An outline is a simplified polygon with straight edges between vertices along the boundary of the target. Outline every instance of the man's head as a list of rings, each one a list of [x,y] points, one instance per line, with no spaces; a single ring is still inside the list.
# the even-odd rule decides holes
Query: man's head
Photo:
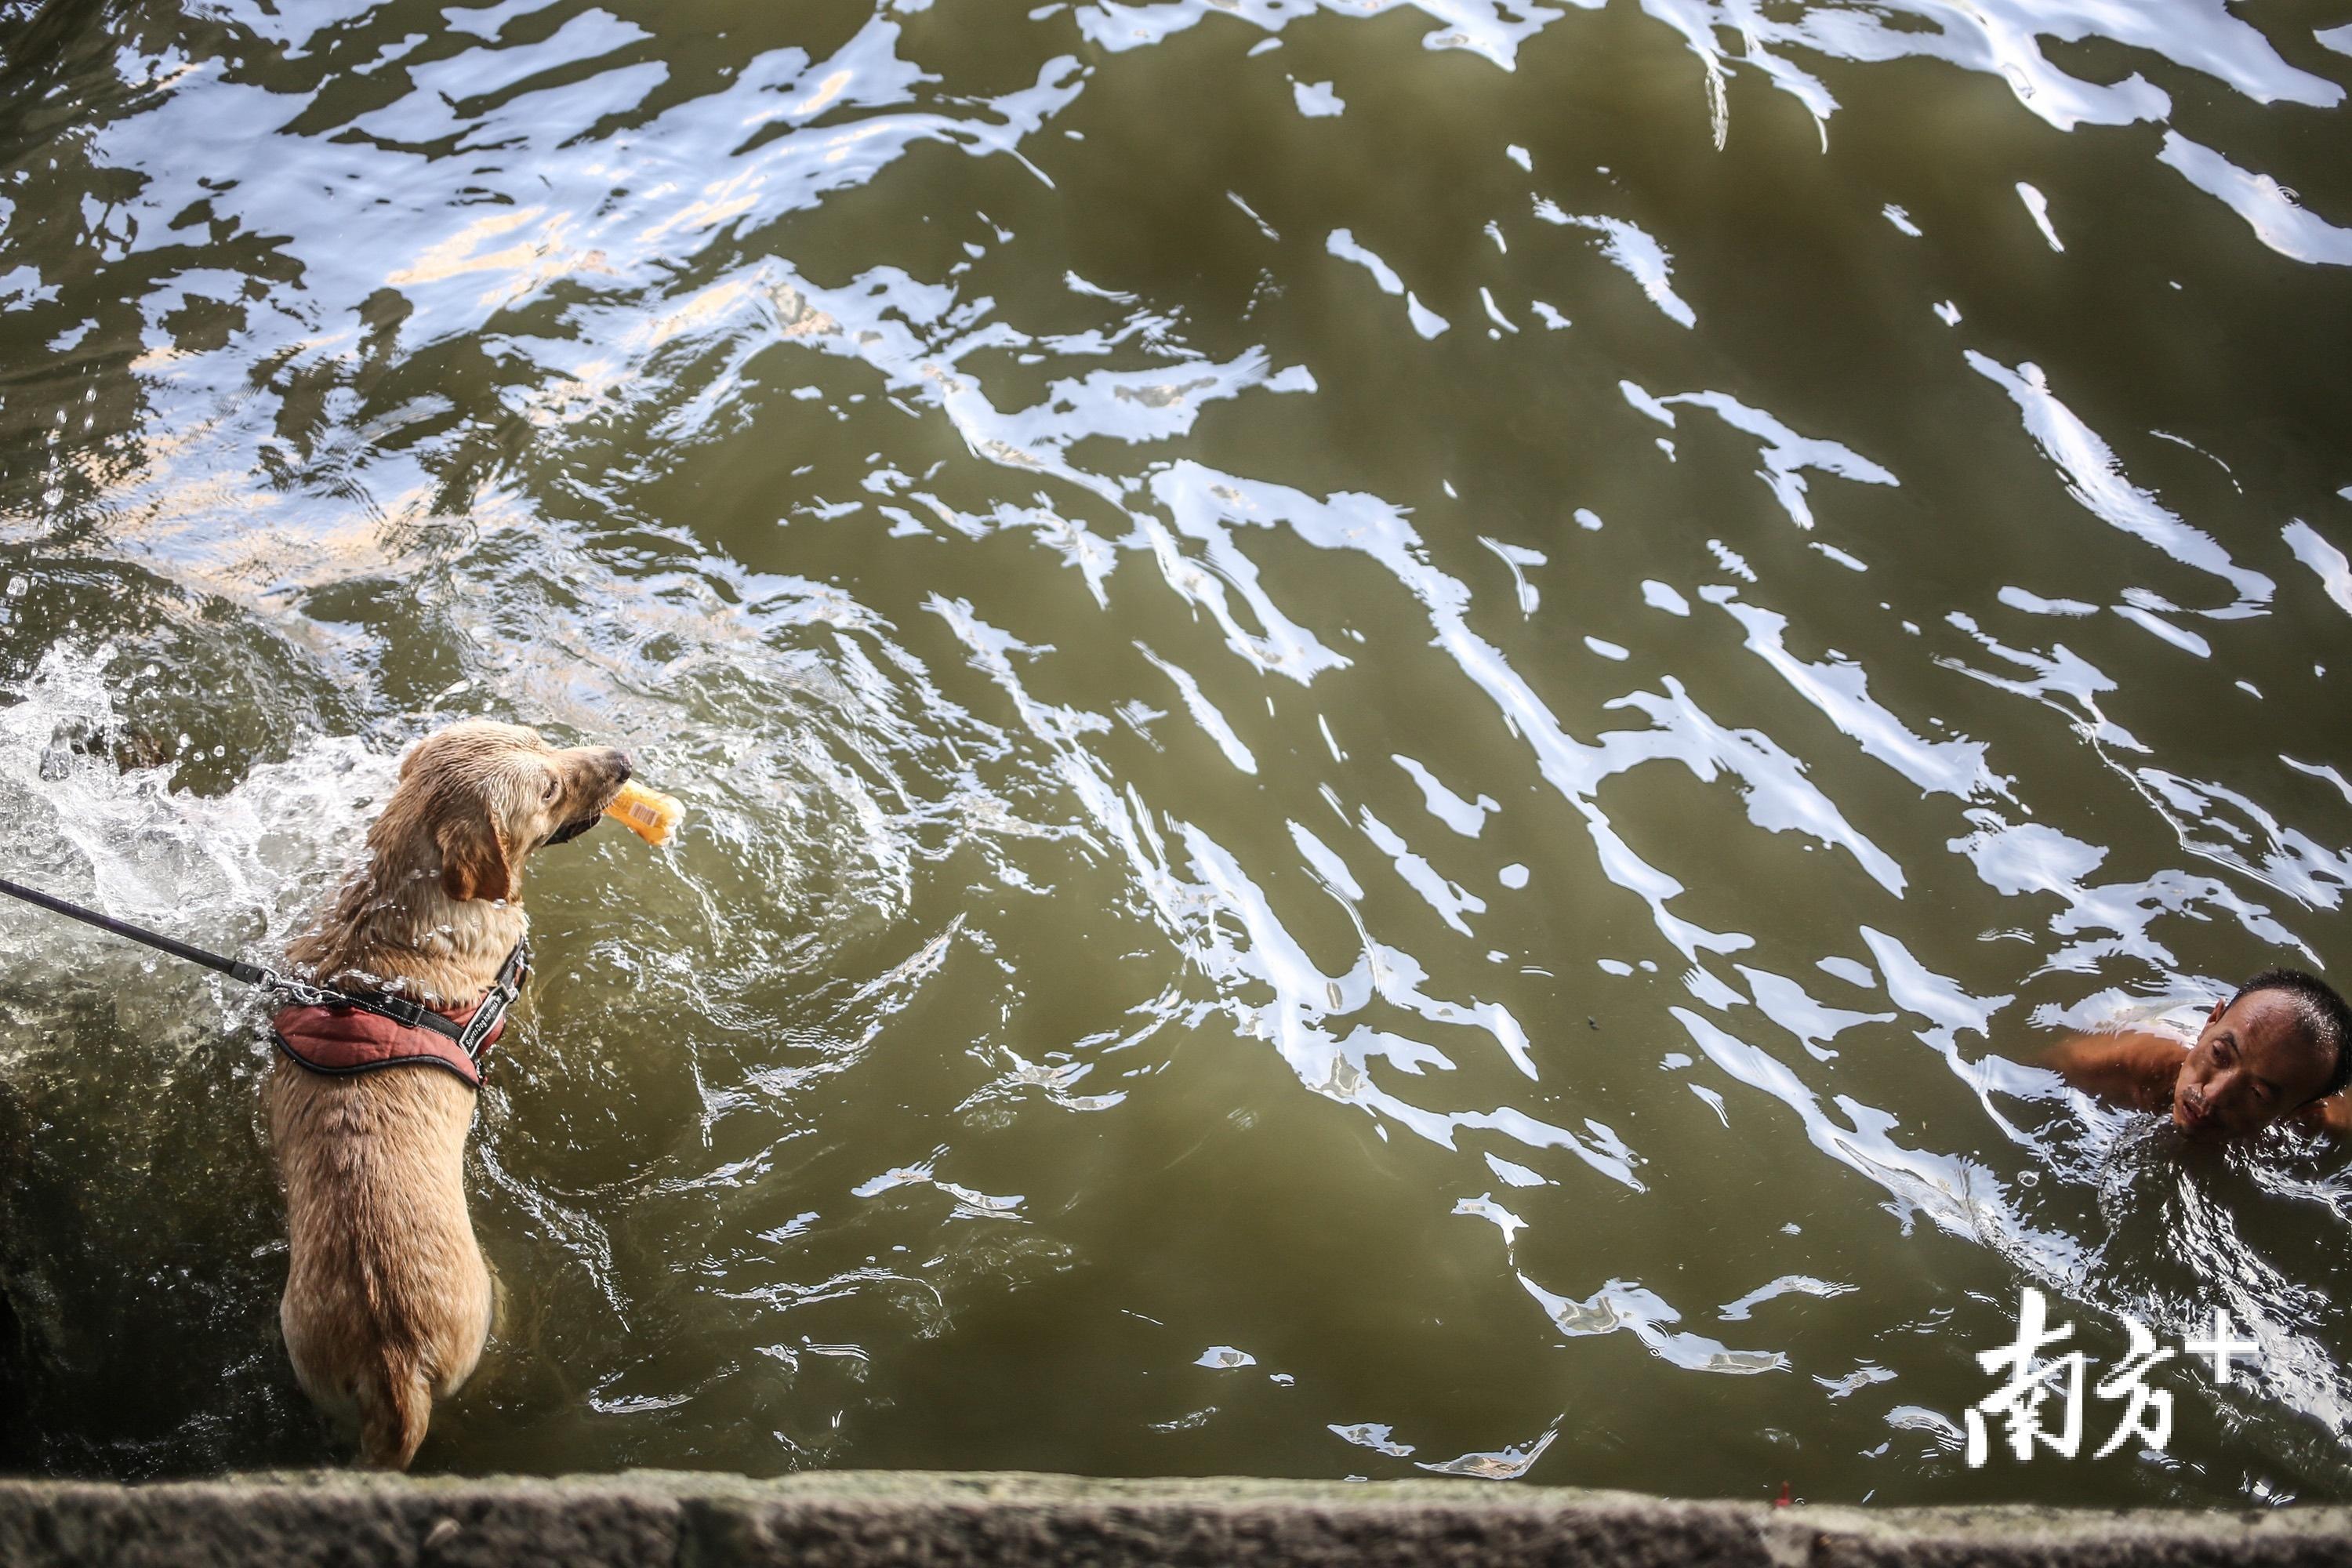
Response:
[[[2256,1132],[2311,1102],[2344,1089],[2352,1079],[2352,1007],[2327,984],[2299,969],[2273,969],[2256,975],[2225,1002],[2217,1002],[2176,1080],[2171,1115],[2176,1125],[2193,1137],[2227,1137]]]

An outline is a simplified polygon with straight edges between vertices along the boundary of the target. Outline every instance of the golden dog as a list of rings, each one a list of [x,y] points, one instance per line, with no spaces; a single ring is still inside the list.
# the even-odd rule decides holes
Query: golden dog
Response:
[[[411,1064],[331,1077],[280,1056],[267,1089],[272,1141],[287,1201],[291,1261],[279,1319],[297,1378],[317,1405],[358,1430],[362,1463],[404,1469],[424,1438],[434,1397],[453,1394],[475,1368],[493,1321],[492,1281],[468,1218],[461,1162],[477,1092],[455,1073]],[[523,864],[533,850],[592,826],[631,773],[626,755],[603,748],[556,749],[520,726],[467,721],[421,740],[404,759],[395,790],[366,837],[371,855],[287,952],[295,972],[320,986],[397,995],[456,1015],[482,998],[528,924],[519,899]]]

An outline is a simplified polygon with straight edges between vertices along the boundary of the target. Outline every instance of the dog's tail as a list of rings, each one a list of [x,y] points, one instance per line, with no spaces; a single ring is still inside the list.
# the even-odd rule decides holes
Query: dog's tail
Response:
[[[431,1391],[414,1367],[403,1364],[400,1357],[383,1356],[373,1375],[362,1375],[354,1390],[360,1415],[360,1461],[368,1468],[397,1471],[406,1469],[425,1436],[432,1402]]]

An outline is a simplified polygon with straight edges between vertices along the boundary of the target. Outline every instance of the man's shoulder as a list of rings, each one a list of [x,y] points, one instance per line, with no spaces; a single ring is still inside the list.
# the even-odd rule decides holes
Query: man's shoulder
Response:
[[[2173,1085],[2189,1049],[2185,1043],[2169,1036],[2138,1029],[2073,1037],[2045,1054],[2044,1062],[2074,1087],[2107,1098],[2124,1100],[2144,1110],[2161,1110],[2169,1104]]]

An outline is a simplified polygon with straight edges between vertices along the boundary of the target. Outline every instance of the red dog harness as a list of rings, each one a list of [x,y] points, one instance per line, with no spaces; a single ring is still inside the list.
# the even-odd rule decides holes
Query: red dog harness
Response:
[[[433,1066],[453,1073],[477,1090],[480,1088],[483,1060],[502,1032],[505,1018],[529,970],[527,939],[509,953],[488,993],[478,1003],[448,1013],[398,997],[339,992],[281,981],[278,987],[300,998],[272,1019],[274,1041],[289,1058],[305,1069],[327,1075],[348,1076],[391,1067]]]
[[[478,1089],[481,1081],[479,1058],[465,1053],[449,1036],[346,1005],[296,1006],[281,1009],[271,1021],[278,1046],[296,1063],[314,1072],[343,1076],[391,1066],[430,1065],[446,1068]],[[480,1003],[457,1013],[442,1015],[461,1027],[479,1013]],[[501,1019],[480,1042],[483,1052],[495,1043],[504,1026]]]

